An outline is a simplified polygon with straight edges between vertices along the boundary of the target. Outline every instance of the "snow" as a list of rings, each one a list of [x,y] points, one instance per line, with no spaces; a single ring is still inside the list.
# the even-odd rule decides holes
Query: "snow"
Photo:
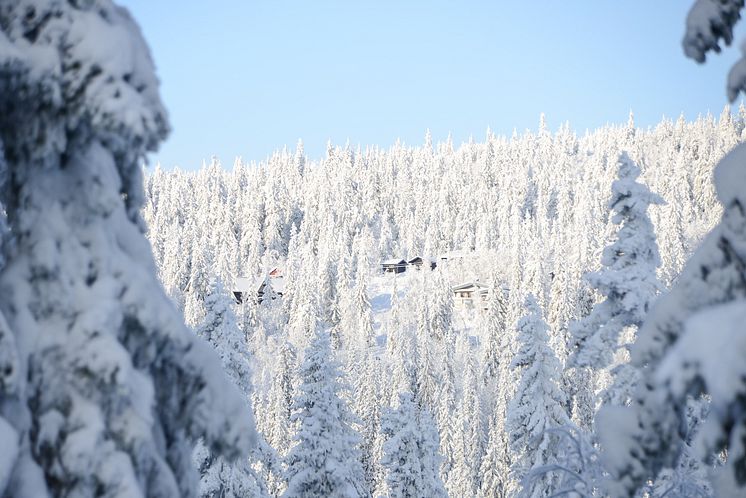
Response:
[[[742,206],[746,206],[746,143],[737,145],[723,157],[716,167],[714,173],[714,181],[718,198],[725,207],[738,200]]]
[[[746,44],[742,48],[742,57],[733,65],[728,74],[726,90],[727,96],[730,102],[734,102],[740,92],[746,92]]]
[[[614,406],[608,406],[601,409],[596,416],[597,432],[600,444],[603,449],[602,457],[606,467],[615,469],[624,468],[629,465],[637,465],[636,472],[638,473],[642,471],[641,465],[637,464],[630,456],[635,454],[638,445],[631,436],[636,428],[636,421],[634,417],[630,417],[628,412],[624,407]],[[611,481],[608,485],[619,497],[623,495],[624,491]]]
[[[257,278],[247,277],[238,277],[234,279],[233,291],[244,292],[248,293],[256,292],[261,282],[257,282]]]
[[[0,451],[0,495],[4,495],[8,483],[19,452],[18,443],[19,435],[10,424],[0,417],[0,447],[3,451]]]
[[[683,42],[684,51],[687,56],[701,63],[705,61],[706,53],[711,50],[720,52],[719,42],[721,37],[727,46],[733,41],[733,27],[740,17],[740,11],[743,6],[743,0],[696,0],[689,12],[686,22],[686,30]]]
[[[712,51],[721,52],[720,39],[727,45],[732,44],[734,26],[740,18],[744,4],[744,0],[696,0],[687,16],[685,36],[682,43],[685,55],[700,63],[705,62],[707,52]],[[733,66],[728,74],[726,90],[729,101],[733,102],[741,91],[746,91],[746,59],[743,55]]]
[[[692,316],[685,325],[685,331],[672,348],[656,373],[656,380],[662,384],[670,384],[672,391],[682,396],[688,383],[696,376],[701,377],[712,400],[712,409],[718,411],[724,409],[734,396],[740,393],[746,395],[746,385],[744,381],[746,374],[746,364],[743,360],[746,356],[746,335],[741,332],[746,321],[746,303],[739,301],[713,307]]]
[[[216,354],[184,325],[182,316],[163,292],[141,218],[143,196],[141,167],[147,152],[155,149],[168,133],[167,115],[161,102],[153,62],[139,29],[127,12],[108,0],[77,2],[18,0],[0,8],[0,153],[4,179],[2,202],[13,237],[13,252],[3,240],[7,261],[0,271],[1,302],[0,337],[0,420],[5,459],[17,453],[10,480],[14,496],[44,497],[48,495],[189,496],[195,487],[190,450],[201,436],[215,452],[234,458],[249,452],[254,442],[254,430],[247,403],[226,378]],[[4,486],[10,465],[4,458],[0,463]],[[16,433],[17,446],[12,445],[8,423]]]

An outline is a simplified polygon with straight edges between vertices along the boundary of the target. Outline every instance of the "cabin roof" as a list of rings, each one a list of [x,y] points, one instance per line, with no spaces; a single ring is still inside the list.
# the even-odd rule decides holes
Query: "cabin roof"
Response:
[[[236,277],[234,281],[233,290],[235,292],[251,292],[256,290],[259,284],[256,282],[256,278],[250,277]]]
[[[435,261],[434,259],[427,257],[420,256],[416,256],[409,260],[408,259],[408,264],[412,264],[417,262],[419,261],[430,263],[434,263]]]
[[[284,294],[285,288],[285,282],[284,278],[274,278],[269,281],[269,285],[270,285],[273,291],[279,294]]]
[[[389,259],[384,261],[380,264],[387,266],[390,265],[406,265],[407,261],[403,259]]]
[[[467,282],[451,288],[453,292],[468,291],[473,291],[486,292],[489,290],[489,286],[483,283],[477,281]]]

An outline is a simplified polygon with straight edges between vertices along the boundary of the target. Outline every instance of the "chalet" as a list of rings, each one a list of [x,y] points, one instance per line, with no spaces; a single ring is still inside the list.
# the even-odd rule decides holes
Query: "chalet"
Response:
[[[487,309],[489,296],[489,286],[483,283],[476,281],[471,281],[451,288],[454,296],[454,307],[464,309],[471,309],[478,308],[483,310]]]
[[[283,296],[285,289],[285,283],[282,277],[271,278],[271,277],[263,280],[259,285],[257,289],[257,301],[261,303],[266,294],[270,296],[272,300]]]
[[[247,298],[255,293],[257,287],[254,285],[257,284],[256,279],[249,277],[235,277],[232,294],[237,303],[242,303]]]
[[[283,295],[285,288],[285,283],[283,277],[273,277],[266,276],[258,278],[240,277],[236,278],[234,283],[233,296],[237,303],[241,304],[248,299],[255,299],[257,303],[261,303],[267,294],[271,295],[271,299],[275,299]]]
[[[273,279],[283,278],[284,274],[283,268],[279,267],[275,267],[269,271],[268,276]]]
[[[416,270],[421,270],[427,262],[430,270],[435,269],[437,265],[435,261],[428,259],[424,259],[418,256],[407,262],[408,266],[412,267]]]
[[[405,272],[407,267],[407,261],[403,259],[389,259],[381,263],[381,268],[383,273],[392,273],[396,274]]]

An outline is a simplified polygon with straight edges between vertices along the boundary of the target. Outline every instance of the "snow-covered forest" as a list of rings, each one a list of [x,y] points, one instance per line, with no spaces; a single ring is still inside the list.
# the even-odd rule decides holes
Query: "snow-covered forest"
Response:
[[[487,131],[485,139],[462,144],[432,143],[428,134],[420,146],[395,145],[388,150],[329,145],[325,159],[313,162],[304,155],[302,144],[277,153],[258,164],[235,163],[231,171],[214,161],[197,172],[155,170],[147,175],[144,214],[162,283],[196,330],[214,313],[214,281],[224,282],[223,300],[228,300],[237,276],[252,283],[244,300],[233,304],[234,322],[248,341],[244,346],[253,368],[253,399],[258,431],[292,475],[267,473],[270,492],[279,496],[292,482],[307,421],[298,409],[298,396],[309,396],[304,374],[313,341],[321,329],[332,335],[331,352],[341,369],[332,375],[348,387],[339,393],[357,441],[353,483],[365,482],[358,494],[384,496],[460,496],[514,496],[531,471],[556,462],[572,469],[541,478],[542,488],[558,491],[578,469],[570,448],[575,438],[594,448],[593,416],[602,404],[625,404],[635,378],[625,350],[658,294],[673,284],[694,248],[723,214],[711,180],[713,165],[741,139],[746,111],[663,122],[647,130],[635,127],[634,120],[578,136],[567,125],[552,133],[540,119],[538,130],[501,138]],[[420,451],[428,444],[427,478],[393,468],[393,451]],[[690,487],[710,496],[706,478],[673,469],[652,495],[660,496],[671,486]],[[465,307],[451,289],[467,281],[485,284],[487,302]],[[402,273],[383,273],[381,263],[392,258],[409,260],[418,256],[437,262],[435,270],[408,268]],[[603,471],[587,461],[585,490],[589,495]],[[394,449],[391,438],[426,437]],[[411,490],[396,490],[409,478]],[[334,442],[345,437],[329,432]],[[549,429],[573,431],[566,436]]]
[[[145,158],[165,139],[170,129],[149,49],[130,13],[109,0],[0,0],[0,450],[0,498],[93,497],[388,497],[738,497],[746,494],[746,109],[637,127],[631,113],[628,122],[577,135],[568,124],[551,131],[541,116],[536,130],[505,137],[491,133],[463,144],[435,143],[427,132],[421,145],[384,148],[329,144],[324,159],[306,158],[301,142],[258,163],[235,162],[231,171],[215,161],[194,172],[143,169]],[[696,0],[685,25],[684,54],[698,62],[731,42],[744,0]],[[727,76],[730,101],[746,88],[746,55]]]

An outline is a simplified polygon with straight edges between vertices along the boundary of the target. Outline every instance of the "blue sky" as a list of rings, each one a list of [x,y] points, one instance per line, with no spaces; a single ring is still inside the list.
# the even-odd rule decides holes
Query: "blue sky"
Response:
[[[389,146],[398,138],[408,144],[420,144],[428,127],[437,142],[451,132],[457,144],[471,136],[481,140],[488,126],[501,135],[536,128],[542,111],[553,130],[567,120],[579,133],[609,123],[624,123],[631,108],[639,126],[657,123],[663,114],[675,118],[682,112],[690,119],[709,111],[719,114],[726,102],[724,88],[728,68],[737,59],[738,47],[730,47],[701,66],[684,58],[680,45],[686,13],[692,0],[455,1],[269,0],[120,0],[139,22],[150,45],[162,83],[162,95],[170,113],[173,133],[151,160],[165,167],[196,168],[215,154],[229,168],[237,155],[248,161],[264,159],[270,152],[303,139],[307,153],[314,159],[323,156],[326,142]]]

